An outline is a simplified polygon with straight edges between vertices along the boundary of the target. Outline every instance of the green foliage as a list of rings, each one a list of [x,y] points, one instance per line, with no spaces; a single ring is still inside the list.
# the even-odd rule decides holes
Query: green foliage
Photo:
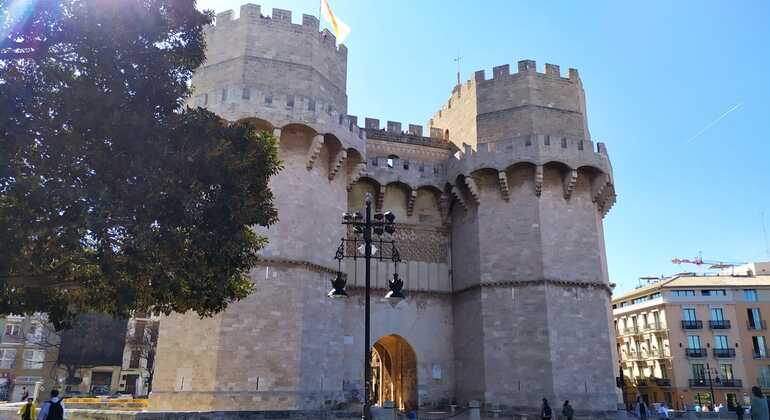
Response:
[[[78,313],[96,311],[123,318],[133,310],[195,311],[203,317],[221,311],[231,302],[247,296],[253,288],[247,276],[266,240],[251,229],[252,225],[268,226],[277,220],[268,181],[280,168],[274,137],[245,124],[229,124],[206,110],[186,108],[192,72],[205,59],[202,26],[210,21],[210,14],[197,12],[194,0],[62,0],[0,1],[0,60],[0,314],[45,311],[57,326],[64,326]]]

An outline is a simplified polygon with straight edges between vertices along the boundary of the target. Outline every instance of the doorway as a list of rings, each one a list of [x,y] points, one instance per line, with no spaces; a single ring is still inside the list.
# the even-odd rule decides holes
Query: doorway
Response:
[[[390,335],[380,338],[374,345],[372,351],[371,369],[372,387],[371,401],[376,405],[382,406],[385,401],[393,401],[398,408],[402,410],[416,408],[418,404],[417,385],[417,369],[416,356],[412,347],[403,337],[396,335]]]

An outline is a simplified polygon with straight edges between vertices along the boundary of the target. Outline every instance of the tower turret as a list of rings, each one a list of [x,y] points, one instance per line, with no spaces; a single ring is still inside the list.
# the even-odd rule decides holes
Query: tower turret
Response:
[[[238,410],[322,408],[325,401],[342,400],[344,348],[341,342],[345,306],[333,304],[326,296],[330,280],[338,268],[331,258],[345,232],[339,218],[347,209],[347,188],[364,166],[365,134],[347,114],[346,80],[347,52],[345,45],[336,46],[334,36],[326,30],[319,33],[319,19],[304,14],[301,24],[292,23],[291,11],[273,9],[271,17],[263,16],[259,5],[243,5],[238,19],[234,19],[232,10],[218,14],[214,25],[206,28],[207,60],[194,74],[192,105],[204,107],[231,121],[248,120],[277,137],[283,169],[269,181],[280,221],[268,229],[259,229],[270,241],[262,251],[258,267],[250,273],[256,292],[212,318],[202,320],[192,315],[175,315],[162,319],[151,405],[155,409]]]
[[[543,396],[553,401],[574,400],[576,405],[596,413],[614,410],[616,404],[611,336],[608,323],[610,294],[605,253],[602,220],[615,198],[611,167],[605,144],[594,146],[588,134],[582,85],[575,69],[570,71],[568,79],[560,76],[558,66],[547,64],[545,73],[536,73],[534,61],[520,61],[518,74],[509,74],[508,66],[495,67],[492,79],[485,79],[483,71],[475,73],[475,79],[455,88],[449,102],[431,119],[430,126],[463,149],[457,160],[449,160],[447,192],[453,197],[451,215],[455,331],[455,348],[457,376],[466,379],[457,383],[458,397],[534,410]]]

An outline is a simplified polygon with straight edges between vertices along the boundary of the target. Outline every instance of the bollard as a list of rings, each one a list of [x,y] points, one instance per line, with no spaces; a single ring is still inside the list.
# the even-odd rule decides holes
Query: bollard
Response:
[[[469,402],[469,420],[480,420],[481,418],[481,414],[480,409],[481,405],[479,401],[474,400]]]

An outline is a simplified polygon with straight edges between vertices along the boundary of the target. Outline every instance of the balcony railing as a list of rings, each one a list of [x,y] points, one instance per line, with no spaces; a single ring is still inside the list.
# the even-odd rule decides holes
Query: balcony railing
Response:
[[[707,357],[707,350],[704,348],[687,348],[685,349],[686,353],[686,356],[692,358],[702,358]]]
[[[659,322],[652,322],[643,326],[643,330],[648,332],[655,331],[663,330],[665,329],[663,325]]]
[[[760,376],[758,379],[759,386],[762,388],[770,388],[770,377],[766,377]]]
[[[637,379],[636,381],[636,385],[639,387],[644,387],[648,386],[648,384],[647,379]]]
[[[662,387],[671,387],[671,381],[670,379],[658,378],[652,378],[652,380],[657,386]]]
[[[639,328],[635,326],[628,326],[623,329],[620,330],[620,334],[623,335],[629,335],[638,334],[639,332]]]
[[[719,358],[733,358],[736,356],[736,352],[734,348],[714,348],[713,351],[714,357]]]
[[[710,381],[705,378],[701,379],[689,379],[689,386],[697,388],[702,387],[710,387],[712,386],[716,388],[743,388],[742,380],[738,379],[719,379],[717,378]]]
[[[645,357],[648,358],[664,358],[669,357],[663,349],[654,349],[645,352]]]
[[[766,330],[767,328],[766,321],[764,320],[756,320],[752,322],[753,321],[749,320],[747,322],[747,329],[752,330]]]
[[[766,359],[770,358],[770,357],[766,351],[763,352],[754,352],[753,354],[753,358],[758,360],[761,359]]]
[[[710,320],[709,323],[709,327],[712,329],[727,329],[731,328],[731,324],[729,320]]]
[[[702,329],[703,327],[703,322],[700,320],[682,320],[682,328],[685,329]]]

